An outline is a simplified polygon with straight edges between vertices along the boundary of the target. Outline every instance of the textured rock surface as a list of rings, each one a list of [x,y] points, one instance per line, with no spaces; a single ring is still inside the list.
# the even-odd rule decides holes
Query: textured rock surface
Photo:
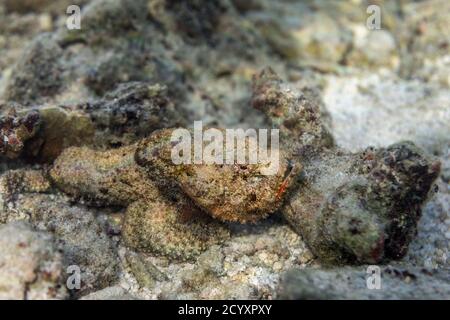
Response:
[[[63,299],[69,296],[65,287],[62,256],[58,251],[53,238],[49,233],[34,231],[29,224],[21,222],[15,222],[0,226],[0,299],[28,299],[32,300],[51,299]]]
[[[18,170],[7,172],[0,177],[0,187],[2,198],[2,208],[0,212],[0,223],[6,223],[16,221],[27,221],[37,230],[46,231],[52,235],[54,247],[60,251],[64,272],[61,277],[65,280],[69,275],[65,271],[68,266],[75,265],[79,267],[81,272],[81,288],[70,293],[76,296],[106,287],[118,279],[118,273],[120,269],[115,244],[108,236],[105,229],[97,219],[94,211],[82,206],[71,205],[68,200],[58,195],[46,194],[51,190],[49,181],[37,170]]]
[[[393,299],[435,299],[446,300],[450,297],[449,269],[432,269],[407,267],[399,265],[381,267],[381,287],[378,289],[369,289],[367,283],[370,282],[369,276],[366,272],[367,268],[363,266],[356,268],[347,267],[336,269],[326,269],[292,270],[286,274],[281,284],[279,298],[284,299]]]
[[[196,260],[183,262],[170,260],[164,257],[146,254],[140,254],[140,264],[151,266],[151,270],[144,273],[140,272],[135,276],[136,268],[126,267],[124,277],[121,286],[140,297],[147,299],[266,299],[274,298],[279,280],[279,274],[295,266],[306,266],[312,262],[313,257],[298,235],[278,219],[273,217],[256,225],[231,225],[231,237],[222,244],[212,246],[200,255]],[[120,251],[121,257],[125,258],[129,249],[123,247]]]

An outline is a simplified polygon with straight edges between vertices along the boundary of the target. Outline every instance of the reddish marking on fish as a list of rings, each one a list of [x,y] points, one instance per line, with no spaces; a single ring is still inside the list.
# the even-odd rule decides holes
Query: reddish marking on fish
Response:
[[[276,196],[276,200],[280,200],[282,195],[286,192],[288,186],[291,181],[292,177],[294,172],[295,164],[293,164],[291,169],[289,173],[283,181],[280,186],[277,192]]]

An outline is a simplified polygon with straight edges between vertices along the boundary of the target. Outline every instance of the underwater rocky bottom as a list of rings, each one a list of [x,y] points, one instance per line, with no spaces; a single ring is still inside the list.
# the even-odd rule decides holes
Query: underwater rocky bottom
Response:
[[[372,31],[365,26],[367,3],[306,1],[230,1],[112,0],[82,1],[81,30],[70,30],[65,26],[67,1],[0,1],[0,130],[0,299],[450,299],[449,249],[450,245],[449,191],[450,99],[448,36],[442,31],[449,27],[446,13],[450,6],[443,1],[382,1],[383,29]],[[173,135],[180,127],[195,135],[194,121],[202,121],[205,135],[211,127],[223,138],[226,129],[279,129],[279,148],[270,151],[278,157],[275,171],[267,175],[267,166],[259,164],[175,164]],[[381,276],[381,289],[370,288],[368,270],[376,270]],[[246,144],[234,146],[236,152],[254,153],[251,136]],[[208,138],[192,148],[208,149]]]

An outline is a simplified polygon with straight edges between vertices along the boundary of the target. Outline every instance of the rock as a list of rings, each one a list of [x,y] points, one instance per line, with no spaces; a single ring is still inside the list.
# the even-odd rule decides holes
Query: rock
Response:
[[[408,79],[414,78],[418,78],[431,83],[435,83],[449,88],[450,80],[448,76],[450,68],[448,56],[448,49],[450,42],[450,37],[446,31],[450,26],[448,15],[450,9],[450,5],[447,1],[437,0],[433,0],[417,3],[413,2],[405,4],[403,8],[405,19],[398,32],[402,55],[400,75]]]
[[[168,263],[165,259],[149,257],[150,261],[169,277],[168,281],[157,282],[150,292],[140,291],[143,297],[155,299],[179,299],[183,298],[202,299],[273,299],[281,274],[293,267],[304,266],[311,263],[311,254],[297,234],[282,221],[273,216],[265,220],[252,224],[232,224],[231,229],[231,238],[220,245],[212,246],[198,257],[196,261]]]
[[[33,155],[37,162],[44,163],[52,163],[61,153],[64,149],[73,146],[91,145],[93,142],[95,130],[93,123],[89,117],[81,112],[67,108],[53,107],[43,107],[38,110],[43,123],[42,128],[34,142],[29,148],[29,153]],[[37,144],[41,145],[38,149]],[[60,133],[64,131],[63,135]]]
[[[418,225],[418,234],[412,241],[404,261],[415,266],[434,269],[441,268],[443,269],[450,268],[450,202],[450,189],[447,184],[440,179],[437,184],[439,190],[424,208],[422,217]]]
[[[50,12],[53,14],[64,14],[68,6],[72,4],[81,5],[90,0],[64,0],[55,2],[50,0],[24,0],[20,1],[10,0],[1,0],[0,5],[4,5],[7,12],[11,12],[23,14],[29,14],[33,12]]]
[[[62,54],[62,49],[47,33],[36,38],[28,47],[24,52],[18,63],[15,67],[11,77],[6,84],[4,93],[2,98],[8,101],[13,101],[27,106],[34,105],[45,100],[45,99],[58,93],[62,86],[61,72],[58,59]]]
[[[51,233],[54,238],[54,245],[63,255],[62,262],[65,268],[74,264],[81,269],[81,288],[70,293],[77,296],[105,287],[117,280],[119,269],[117,252],[115,246],[105,233],[92,211],[81,206],[72,206],[63,197],[47,194],[39,194],[39,192],[49,192],[49,182],[43,177],[39,171],[30,171],[18,170],[16,171],[9,171],[3,175],[0,180],[1,192],[3,200],[3,209],[0,214],[0,222],[4,223],[16,220],[27,220],[35,229]]]
[[[270,70],[265,70],[255,79],[253,105],[265,112],[273,124],[280,127],[280,131],[287,137],[284,147],[304,169],[298,179],[299,185],[294,188],[287,204],[282,211],[287,220],[305,239],[312,252],[325,263],[368,263],[379,262],[385,259],[397,259],[405,255],[409,244],[416,232],[417,223],[421,213],[421,207],[426,201],[434,183],[440,172],[440,163],[410,142],[399,143],[379,150],[369,149],[361,154],[350,154],[328,143],[326,130],[320,119],[319,108],[305,98],[305,96],[290,89]]]
[[[151,289],[155,285],[155,281],[161,281],[168,280],[167,276],[156,268],[153,264],[146,260],[138,254],[131,251],[126,251],[125,258],[133,276],[134,276],[140,286]]]
[[[373,72],[338,77],[334,75],[327,76],[326,83],[323,93],[323,99],[332,119],[333,135],[337,145],[353,152],[359,152],[369,146],[381,147],[404,140],[410,140],[428,152],[432,154],[445,156],[449,143],[450,128],[447,124],[450,120],[450,114],[447,107],[450,96],[450,92],[432,83],[427,83],[416,79],[408,81],[391,72],[374,74]]]
[[[197,264],[206,271],[214,274],[219,276],[223,274],[224,270],[223,264],[225,257],[222,251],[220,246],[216,245],[211,247],[197,258]]]
[[[22,222],[15,222],[4,225],[0,225],[0,250],[2,254],[0,256],[0,299],[20,299],[30,300],[53,299],[63,299],[68,298],[68,293],[65,286],[64,279],[63,258],[57,249],[52,236],[45,232],[34,231],[29,224]]]
[[[352,27],[353,35],[354,35],[353,39],[352,50],[347,55],[345,59],[345,64],[352,66],[359,67],[363,66],[368,68],[387,67],[395,69],[399,66],[399,55],[397,49],[397,45],[394,36],[389,31],[383,30],[369,30],[365,25],[359,24]]]
[[[380,266],[381,282],[381,289],[369,289],[367,283],[370,282],[367,266],[326,269],[305,269],[289,271],[284,277],[280,285],[278,298],[283,299],[368,299],[396,300],[401,299],[409,300],[414,299],[440,299],[447,300],[450,294],[449,270],[443,269],[424,269],[400,265],[396,266]]]
[[[14,159],[18,158],[24,151],[26,142],[34,137],[39,130],[42,123],[39,113],[35,111],[31,111],[23,115],[18,115],[13,108],[9,113],[0,118],[0,155],[6,156],[7,158]]]
[[[316,64],[339,64],[344,58],[351,45],[352,37],[350,30],[327,14],[319,12],[315,14],[306,15],[294,23],[292,19],[291,25],[278,20],[258,21],[262,33],[275,50],[280,53],[289,60],[293,62],[313,65]]]
[[[169,98],[167,86],[145,82],[128,82],[125,84],[120,84],[113,90],[106,93],[103,98],[94,101],[80,106],[84,113],[89,116],[95,128],[95,146],[102,148],[106,147],[128,145],[148,135],[157,129],[176,126],[185,124],[184,119],[176,109],[172,99]],[[108,76],[107,81],[111,81]]]
[[[74,296],[79,296],[106,287],[118,279],[119,268],[116,248],[94,217],[93,213],[80,206],[71,206],[65,201],[58,200],[49,195],[30,195],[16,202],[15,209],[26,213],[30,218],[31,223],[38,229],[50,231],[55,236],[57,247],[64,253],[64,262],[66,266],[77,265],[81,271],[81,289],[73,292]]]
[[[80,298],[80,300],[137,300],[137,298],[127,293],[125,289],[119,286],[114,286],[112,287],[108,287],[98,291],[89,294]]]
[[[309,154],[320,153],[322,149],[333,147],[333,139],[321,117],[323,113],[320,108],[320,101],[311,94],[306,94],[299,90],[283,82],[272,68],[267,67],[253,77],[253,93],[251,103],[252,107],[261,111],[266,115],[272,127],[279,129],[282,141],[281,148],[291,157],[303,157],[307,158]],[[298,165],[302,164],[297,161]]]
[[[14,216],[7,211],[21,193],[42,193],[49,192],[51,188],[50,182],[46,179],[41,171],[37,170],[26,170],[21,169],[17,170],[10,170],[0,176],[0,223],[5,223]]]
[[[64,149],[73,146],[93,146],[97,148],[102,148],[114,146],[128,145],[145,136],[157,129],[184,123],[181,116],[175,111],[173,103],[167,98],[167,88],[157,84],[139,83],[130,82],[125,85],[119,85],[117,89],[107,93],[103,98],[76,105],[65,105],[60,107],[48,106],[41,106],[35,110],[29,111],[21,105],[21,113],[11,112],[0,119],[0,128],[3,138],[0,147],[0,154],[4,154],[9,158],[17,158],[21,156],[29,161],[34,161],[40,163],[52,163],[61,153]],[[65,134],[60,134],[63,129]]]

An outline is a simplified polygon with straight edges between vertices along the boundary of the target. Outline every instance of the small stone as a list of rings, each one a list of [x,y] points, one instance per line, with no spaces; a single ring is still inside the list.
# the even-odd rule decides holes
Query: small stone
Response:
[[[224,270],[224,259],[225,257],[219,245],[214,245],[206,251],[199,256],[197,260],[197,264],[206,271],[211,272],[216,275],[221,275]]]
[[[45,232],[34,231],[30,225],[24,222],[13,222],[8,224],[0,226],[0,299],[40,300],[45,299],[63,299],[68,298],[68,293],[66,289],[64,281],[63,258],[57,249],[52,236]]]
[[[23,115],[18,115],[13,108],[7,115],[0,117],[0,155],[3,155],[11,159],[16,159],[23,153],[27,142],[33,138],[37,133],[42,123],[39,113],[35,111],[31,111]]]
[[[263,174],[269,164],[250,164],[246,165],[232,164],[175,164],[172,160],[172,152],[173,144],[170,140],[175,129],[167,129],[156,132],[141,142],[136,153],[136,162],[147,169],[150,175],[157,174],[173,182],[201,208],[213,217],[223,221],[236,221],[241,223],[254,222],[266,217],[280,207],[284,193],[288,191],[292,184],[292,180],[284,179],[290,174],[300,171],[300,166],[290,169],[288,159],[278,150],[271,150],[279,159],[279,164],[272,174]],[[247,143],[245,152],[251,152]],[[284,183],[283,193],[279,193]]]
[[[142,257],[138,254],[130,251],[126,251],[125,258],[131,271],[138,283],[141,287],[150,288],[154,286],[156,281],[162,281],[167,280],[167,276],[157,269],[154,265],[147,261]]]

